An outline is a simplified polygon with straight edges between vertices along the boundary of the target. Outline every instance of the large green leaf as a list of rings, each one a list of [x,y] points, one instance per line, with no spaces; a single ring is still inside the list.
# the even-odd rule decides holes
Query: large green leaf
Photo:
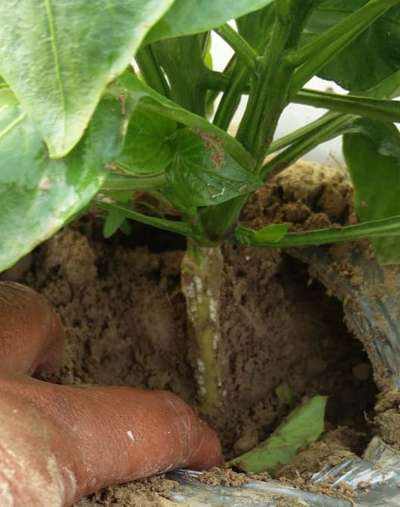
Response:
[[[394,125],[368,120],[361,120],[354,125],[355,132],[344,135],[343,148],[345,157],[355,189],[355,204],[357,213],[361,221],[370,221],[400,215],[400,201],[399,197],[400,181],[400,133]],[[372,241],[380,262],[384,264],[400,263],[400,237],[395,237],[379,238]]]
[[[197,207],[219,204],[240,195],[249,193],[260,187],[263,183],[254,174],[242,168],[229,154],[225,152],[221,142],[218,138],[199,129],[185,129],[178,130],[175,141],[175,151],[174,160],[167,170],[167,186],[164,192],[175,206],[190,213],[194,213]]]
[[[274,473],[279,465],[289,463],[301,448],[306,446],[315,441],[319,438],[324,430],[324,419],[327,397],[319,396],[315,396],[307,402],[295,409],[289,416],[267,439],[267,440],[251,451],[229,462],[229,465],[233,465],[249,473],[258,473],[265,472]]]
[[[380,18],[337,57],[319,72],[320,77],[335,81],[346,89],[353,91],[364,91],[374,86],[396,71],[400,69],[400,7],[394,7]],[[325,0],[313,11],[306,28],[304,41],[308,42],[317,36],[325,32],[330,28],[358,9],[366,4],[369,0]]]
[[[236,0],[232,1],[220,0],[177,0],[172,7],[167,13],[153,28],[148,35],[147,42],[153,42],[162,39],[204,32],[221,25],[226,22],[262,8],[274,0]]]
[[[251,156],[237,140],[226,132],[212,124],[205,118],[189,111],[178,104],[168,99],[148,86],[130,72],[125,72],[112,89],[113,93],[119,96],[128,109],[132,110],[139,106],[143,110],[157,114],[166,117],[189,127],[203,130],[220,140],[226,152],[230,154],[241,166],[250,170],[254,169],[255,162]]]
[[[12,88],[24,108],[30,114],[48,145],[51,157],[57,158],[66,155],[80,139],[93,113],[106,85],[127,67],[146,34],[172,4],[173,0],[70,0],[0,0],[0,73]]]
[[[367,96],[386,99],[395,98],[400,95],[400,69],[399,69],[372,88],[368,90],[365,94]]]
[[[98,191],[106,176],[104,165],[116,156],[122,144],[123,121],[118,100],[110,97],[104,98],[99,105],[85,136],[75,149],[63,160],[53,160],[49,158],[47,149],[37,129],[9,90],[1,90],[0,95],[0,271],[10,266],[39,243],[52,235],[68,220],[83,208]]]
[[[171,144],[171,137],[176,129],[176,124],[174,121],[156,114],[145,111],[135,110],[129,125],[125,141],[125,145],[123,150],[116,162],[125,172],[139,174],[157,173],[162,171],[169,165],[172,160],[173,154],[173,148]]]

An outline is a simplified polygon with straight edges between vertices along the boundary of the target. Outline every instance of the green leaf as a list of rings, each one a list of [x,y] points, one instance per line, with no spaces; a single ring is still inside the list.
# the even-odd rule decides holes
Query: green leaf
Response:
[[[174,133],[176,129],[176,122],[159,115],[145,111],[135,110],[132,115],[127,132],[123,151],[115,163],[127,173],[140,174],[158,173],[162,171],[170,164],[173,154],[173,149],[171,143],[171,137]]]
[[[344,50],[331,62],[319,72],[319,76],[326,79],[335,81],[346,89],[353,91],[364,91],[374,86],[400,68],[400,7],[396,6],[376,21],[361,35]],[[341,21],[358,9],[367,4],[369,0],[326,0],[319,5],[311,15],[305,33],[304,41],[309,42]]]
[[[115,157],[121,147],[123,124],[119,102],[113,98],[107,97],[100,103],[87,132],[79,144],[64,160],[51,160],[40,134],[10,91],[1,91],[0,97],[0,271],[8,268],[38,244],[51,236],[79,211],[86,206],[102,185],[106,175],[104,167],[108,161]]]
[[[122,226],[125,221],[125,215],[120,210],[116,209],[111,209],[106,216],[103,226],[103,235],[106,239],[109,238],[116,233],[118,229]]]
[[[192,214],[198,207],[215,205],[231,199],[236,196],[249,193],[259,188],[262,184],[261,180],[252,173],[242,168],[229,154],[225,152],[221,140],[199,129],[181,129],[177,132],[174,161],[167,170],[167,185],[164,193],[178,209],[184,210]]]
[[[0,5],[0,73],[14,91],[25,110],[30,114],[48,145],[51,157],[58,158],[67,154],[80,139],[107,84],[122,72],[129,65],[135,52],[152,25],[157,22],[172,4],[173,0],[76,0],[1,0]]]
[[[387,99],[398,97],[400,94],[400,69],[391,74],[372,88],[368,90],[364,93],[362,95],[371,97]]]
[[[236,0],[227,2],[226,0],[178,0],[167,13],[153,28],[148,35],[146,42],[153,42],[162,39],[205,32],[213,28],[217,27],[230,20],[235,19],[257,10],[271,3],[274,0]]]
[[[237,467],[249,473],[260,473],[265,472],[274,473],[279,465],[286,464],[290,462],[300,449],[319,439],[324,430],[324,418],[327,398],[322,396],[316,396],[294,410],[288,417],[272,434],[267,440],[251,451],[229,462],[228,465]]]
[[[236,236],[240,243],[245,244],[251,245],[255,239],[262,242],[270,242],[272,243],[281,241],[288,233],[288,225],[284,224],[271,224],[256,231],[251,230],[246,228],[239,228],[236,232]]]
[[[220,139],[225,150],[243,167],[250,170],[254,168],[255,161],[251,156],[237,140],[221,129],[217,127],[204,118],[185,109],[179,105],[156,92],[131,73],[126,72],[117,81],[113,90],[115,94],[121,98],[127,107],[131,110],[139,106],[141,110],[145,110],[166,117],[189,127],[201,129]]]
[[[349,133],[344,136],[343,148],[345,157],[355,189],[355,204],[357,213],[361,221],[368,221],[400,215],[400,201],[399,197],[400,179],[400,133],[394,125],[366,120],[361,120],[354,125],[354,133]],[[395,264],[400,262],[400,237],[389,237],[372,240],[379,260],[382,264]]]

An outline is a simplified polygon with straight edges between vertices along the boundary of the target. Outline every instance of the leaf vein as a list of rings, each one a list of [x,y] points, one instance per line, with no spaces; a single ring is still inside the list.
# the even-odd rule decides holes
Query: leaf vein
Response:
[[[62,108],[64,112],[62,136],[64,140],[65,134],[65,117],[66,107],[65,92],[64,87],[62,82],[61,73],[60,63],[58,53],[58,49],[56,39],[56,35],[53,12],[52,9],[51,0],[44,0],[48,21],[48,27],[50,36],[51,46],[54,61],[56,76],[57,81],[60,95]]]
[[[17,118],[1,131],[0,132],[0,140],[2,139],[14,128],[24,119],[26,115],[25,113],[21,113]]]

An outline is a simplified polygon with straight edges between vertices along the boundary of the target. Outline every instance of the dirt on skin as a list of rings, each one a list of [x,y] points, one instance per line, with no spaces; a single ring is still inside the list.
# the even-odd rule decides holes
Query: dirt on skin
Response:
[[[375,388],[365,352],[345,327],[340,303],[328,295],[320,284],[310,279],[306,265],[278,251],[225,246],[223,253],[225,262],[221,304],[223,374],[225,395],[224,408],[212,423],[220,434],[227,458],[246,452],[267,436],[291,410],[304,399],[316,394],[328,394],[327,431],[334,430],[338,426],[348,426],[357,432],[357,438],[346,441],[345,452],[361,452],[369,438],[369,428],[364,416],[373,408]],[[193,372],[193,347],[188,338],[184,299],[180,290],[179,269],[184,246],[177,238],[137,226],[131,241],[118,235],[107,241],[102,238],[98,222],[92,217],[87,217],[57,234],[34,253],[29,272],[18,278],[46,295],[58,309],[66,329],[67,341],[64,363],[60,373],[48,380],[69,384],[89,383],[129,385],[172,390],[195,406],[197,400]],[[253,225],[289,220],[294,228],[315,228],[335,219],[338,224],[352,222],[352,212],[348,204],[351,187],[342,172],[335,174],[334,189],[323,179],[321,170],[314,171],[305,166],[301,168],[306,189],[299,195],[294,173],[277,177],[275,183],[262,189],[246,208],[243,218]],[[92,505],[156,506],[157,497],[139,498],[135,485],[112,488],[80,503],[80,507]],[[337,449],[322,441],[324,455]],[[309,459],[318,469],[324,459]],[[321,448],[313,453],[321,458]]]

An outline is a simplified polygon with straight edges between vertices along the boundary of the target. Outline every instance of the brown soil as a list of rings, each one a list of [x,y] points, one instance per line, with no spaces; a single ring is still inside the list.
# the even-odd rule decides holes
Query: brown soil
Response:
[[[225,264],[221,306],[225,408],[213,423],[221,437],[228,458],[247,451],[268,435],[289,411],[305,398],[317,394],[329,395],[327,418],[328,436],[309,450],[301,458],[307,474],[332,458],[337,459],[341,453],[360,453],[368,440],[370,429],[364,415],[373,409],[375,389],[367,357],[360,343],[345,329],[341,304],[328,295],[320,284],[311,280],[304,264],[278,251],[224,247]],[[58,309],[66,329],[67,343],[64,363],[60,373],[48,380],[69,384],[85,383],[120,384],[172,390],[192,404],[197,403],[192,365],[193,355],[186,328],[185,303],[180,290],[179,268],[184,245],[179,239],[138,226],[130,240],[118,235],[107,241],[102,239],[96,219],[87,217],[58,234],[35,252],[28,273],[14,276],[46,295]],[[351,190],[342,173],[336,172],[333,188],[312,171],[304,180],[307,190],[299,196],[291,174],[286,181],[279,175],[275,183],[264,188],[247,207],[243,218],[255,225],[282,220],[292,222],[292,227],[312,228],[329,222],[345,223],[352,220],[352,212],[347,203]],[[133,506],[165,505],[146,482],[133,485],[112,488],[79,503],[80,507],[108,505]],[[283,474],[288,477],[299,464],[296,460]],[[339,426],[352,427],[351,432],[335,430]]]
[[[272,182],[266,185],[254,195],[244,210],[242,219],[256,228],[269,223],[288,223],[292,231],[313,229],[331,226],[355,223],[356,219],[352,206],[352,188],[346,172],[341,168],[326,167],[316,163],[299,161],[274,178]]]
[[[176,482],[161,477],[155,477],[148,479],[134,482],[122,486],[116,486],[108,488],[88,498],[83,499],[77,503],[75,507],[99,507],[103,506],[126,507],[173,507],[177,504],[173,502],[167,501],[164,497],[174,490]]]
[[[221,486],[226,486],[237,487],[247,483],[250,481],[250,477],[244,473],[238,473],[230,469],[218,468],[214,468],[209,471],[204,472],[199,481],[212,486],[220,485]]]
[[[354,457],[354,449],[362,450],[365,440],[365,436],[348,427],[338,427],[336,429],[326,432],[320,440],[312,444],[307,448],[299,453],[290,464],[283,466],[278,470],[277,477],[284,480],[294,481],[298,481],[300,475],[303,482],[309,480],[316,470],[320,470],[327,464],[334,466],[340,463],[343,459]]]

